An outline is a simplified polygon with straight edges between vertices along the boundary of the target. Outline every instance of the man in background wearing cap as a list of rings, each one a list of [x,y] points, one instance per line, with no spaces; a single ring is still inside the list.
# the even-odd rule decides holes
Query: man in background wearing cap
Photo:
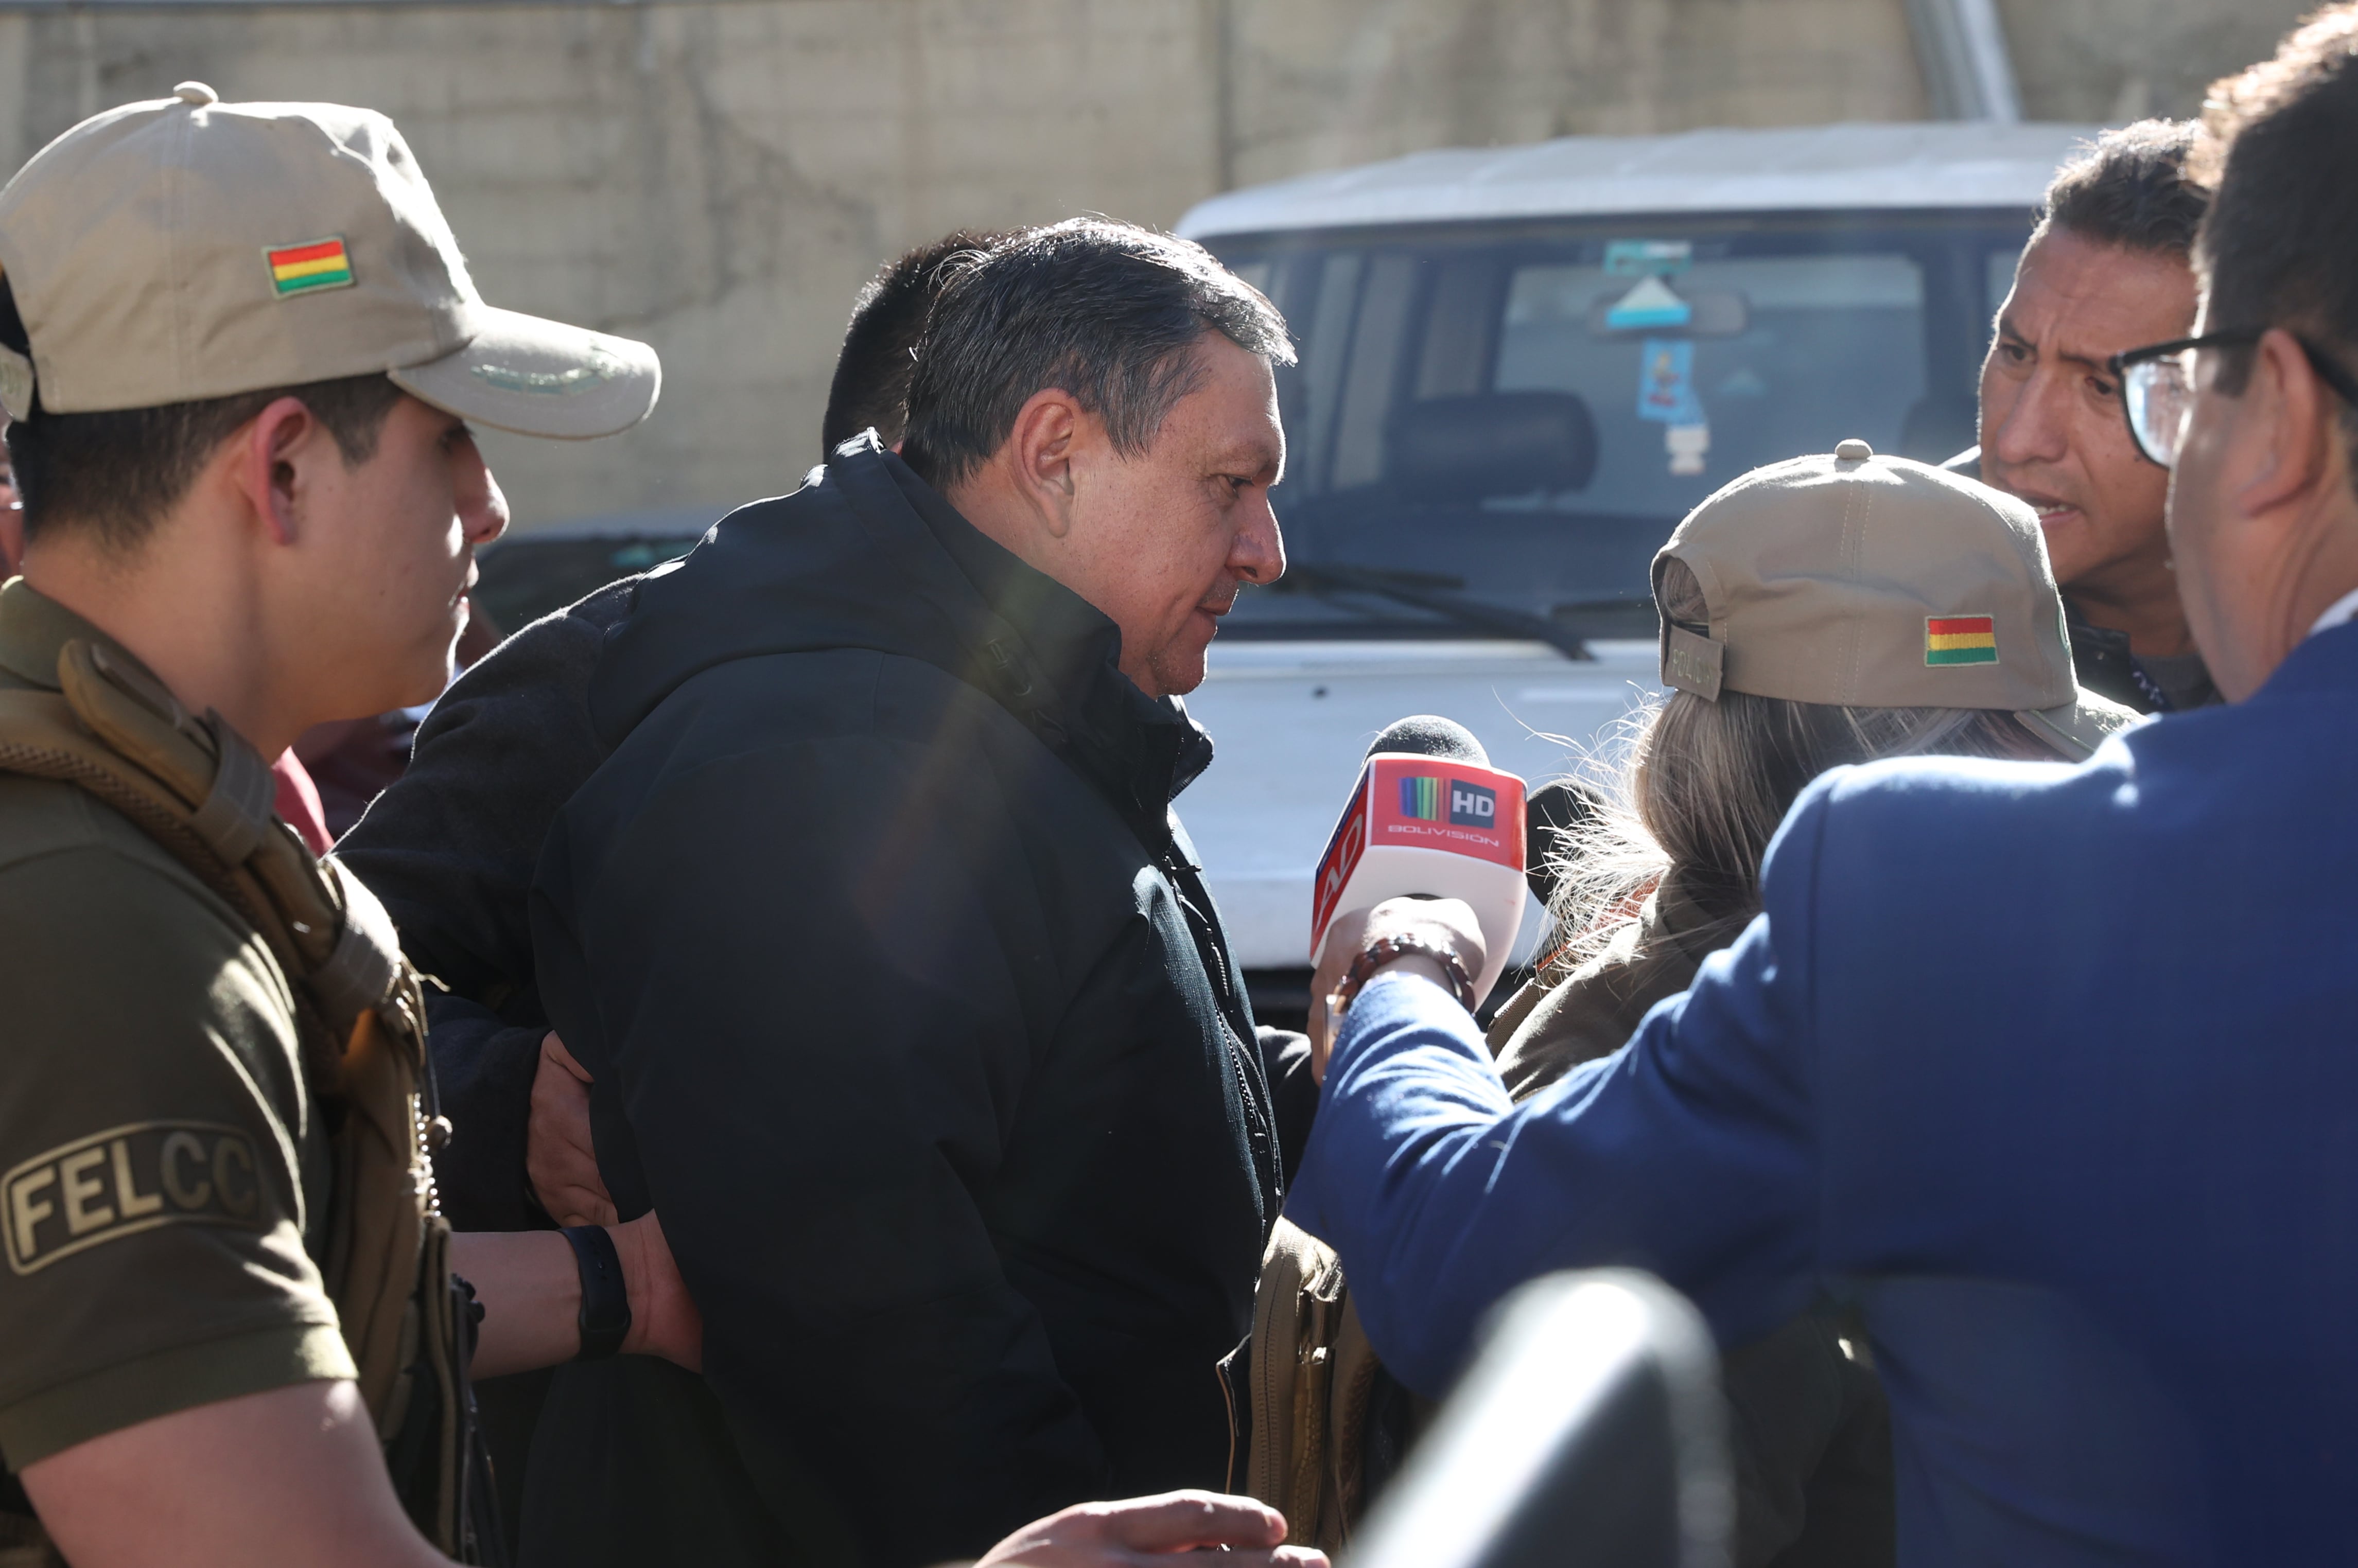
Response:
[[[0,598],[0,989],[8,999],[8,1086],[0,1098],[0,1211],[9,1266],[0,1289],[0,1444],[49,1531],[72,1562],[426,1561],[432,1554],[398,1501],[378,1439],[445,1429],[427,1390],[460,1398],[348,1313],[367,1303],[366,1086],[385,1038],[416,1049],[416,996],[373,900],[332,862],[313,863],[270,816],[269,756],[311,724],[423,699],[446,681],[476,546],[498,535],[507,514],[465,420],[540,435],[596,436],[637,423],[655,399],[658,369],[646,347],[484,307],[406,146],[382,115],[328,105],[222,105],[197,84],[99,116],[55,141],[0,192],[0,387],[26,502],[24,572]],[[582,1301],[637,1310],[602,1346],[695,1357],[695,1319],[654,1227],[596,1231],[597,1292],[559,1238],[461,1237],[449,1248],[486,1309],[474,1368],[488,1375],[591,1349]],[[381,1302],[432,1315],[440,1302],[439,1221],[402,1196],[423,1250],[390,1246]],[[403,1468],[404,1495],[447,1549],[468,1542],[462,1483]]]
[[[2092,690],[2143,712],[2183,710],[2219,701],[2190,634],[2162,523],[2168,476],[2128,440],[2109,357],[2125,348],[2184,334],[2194,315],[2195,286],[2189,255],[2211,191],[2187,170],[2201,129],[2193,123],[2149,120],[2108,132],[2055,178],[1999,316],[1980,378],[1980,445],[1950,464],[2027,502],[2039,511],[2055,575],[2063,590],[2078,678]]]
[[[1293,1211],[1341,1252],[1372,1340],[1414,1382],[1454,1373],[1480,1310],[1520,1279],[1559,1266],[1641,1262],[1690,1293],[1729,1344],[1830,1287],[1860,1302],[1893,1405],[1903,1563],[2326,1562],[2347,1557],[2358,1465],[2348,1417],[2358,1405],[2358,1238],[2347,1213],[2357,1181],[2357,921],[2344,891],[2358,880],[2358,503],[2352,448],[2358,397],[2358,5],[2320,12],[2267,61],[2211,92],[2224,171],[2197,252],[2206,293],[2198,341],[2149,344],[2121,363],[2143,450],[2177,469],[2169,524],[2196,638],[2231,705],[2125,731],[2078,768],[1900,760],[1829,774],[1802,794],[1768,856],[1762,916],[1617,1052],[1514,1108],[1431,957],[1408,957],[1367,980],[1346,1012]],[[1373,911],[1368,935],[1417,933],[1435,948],[1479,944],[1469,912],[1403,901]]]

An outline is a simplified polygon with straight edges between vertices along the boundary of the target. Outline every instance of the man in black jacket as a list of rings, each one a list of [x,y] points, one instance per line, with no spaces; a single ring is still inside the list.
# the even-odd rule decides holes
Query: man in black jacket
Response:
[[[588,719],[589,681],[606,635],[628,615],[642,578],[619,580],[528,626],[468,669],[436,704],[417,731],[407,767],[338,846],[343,858],[388,907],[412,961],[448,989],[428,990],[429,1037],[443,1107],[460,1131],[437,1158],[442,1206],[464,1229],[501,1231],[615,1222],[615,1210],[598,1173],[589,1128],[588,1085],[548,1024],[532,957],[527,899],[533,870],[555,813],[604,760],[607,749]],[[821,429],[822,453],[871,427],[889,445],[901,441],[909,375],[942,262],[1002,237],[960,230],[888,262],[858,296],[838,360]],[[477,1392],[513,1551],[527,1509],[522,1484],[548,1374],[545,1370],[484,1381]]]
[[[607,755],[587,713],[589,680],[605,637],[628,615],[642,577],[614,582],[520,632],[460,676],[420,726],[407,769],[342,839],[338,851],[392,913],[411,961],[449,989],[429,993],[430,1035],[443,1106],[462,1131],[437,1160],[443,1206],[465,1229],[506,1230],[613,1221],[614,1211],[588,1152],[587,1091],[548,1024],[533,965],[526,896],[543,841],[557,810]],[[912,361],[944,261],[996,243],[1003,235],[959,230],[888,262],[858,296],[838,361],[821,429],[823,453],[871,427],[888,447],[901,442]],[[500,1384],[484,1392],[494,1433],[508,1430],[511,1390]],[[522,1473],[520,1447],[503,1479]]]
[[[782,1552],[895,1568],[974,1553],[1013,1523],[1076,1498],[1223,1482],[1230,1433],[1217,1363],[1246,1333],[1260,1248],[1282,1196],[1277,1113],[1245,997],[1172,799],[1209,762],[1210,743],[1179,703],[1241,583],[1274,579],[1284,563],[1268,493],[1283,463],[1271,364],[1292,357],[1275,310],[1198,247],[1120,225],[1083,221],[1017,237],[948,280],[936,304],[909,395],[908,457],[847,448],[801,492],[734,514],[675,571],[648,579],[598,664],[590,711],[612,756],[557,815],[533,890],[533,946],[552,1021],[590,1073],[600,1167],[622,1213],[660,1210],[706,1326],[705,1379],[645,1377],[602,1363],[561,1371],[535,1452],[533,1508],[528,1562],[771,1561]]]

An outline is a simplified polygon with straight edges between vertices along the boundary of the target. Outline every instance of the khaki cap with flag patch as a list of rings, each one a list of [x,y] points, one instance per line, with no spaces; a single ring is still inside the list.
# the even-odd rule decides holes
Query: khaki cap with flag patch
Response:
[[[1865,440],[1846,439],[1830,455],[1803,457],[1750,471],[1706,499],[1680,524],[1653,563],[1658,600],[1664,563],[1677,559],[1694,574],[1711,614],[1708,625],[1662,622],[1661,659],[1665,684],[1715,701],[1723,689],[1802,702],[1853,707],[2006,709],[2071,756],[2082,756],[2140,716],[2077,686],[2061,603],[2035,512],[2020,501],[1977,482],[1905,459],[1876,456]]]
[[[381,372],[418,399],[461,417],[526,435],[577,438],[614,434],[643,420],[659,395],[660,364],[648,345],[484,305],[420,168],[391,120],[374,111],[320,103],[221,103],[209,87],[190,81],[168,99],[125,105],[83,121],[44,148],[0,190],[0,263],[33,351],[29,359],[0,347],[0,401],[16,418],[39,407],[60,414],[139,408]]]

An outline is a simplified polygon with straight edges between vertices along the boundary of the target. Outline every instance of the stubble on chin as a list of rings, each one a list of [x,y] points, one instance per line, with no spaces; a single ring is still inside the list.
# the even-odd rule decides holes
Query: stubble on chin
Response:
[[[1165,649],[1150,662],[1150,670],[1160,689],[1159,696],[1184,697],[1202,684],[1207,670],[1207,643],[1202,647],[1175,646]]]
[[[1173,652],[1178,655],[1164,688],[1171,694],[1184,696],[1198,687],[1207,676],[1209,649],[1219,634],[1222,622],[1216,618],[1199,641],[1191,632]]]

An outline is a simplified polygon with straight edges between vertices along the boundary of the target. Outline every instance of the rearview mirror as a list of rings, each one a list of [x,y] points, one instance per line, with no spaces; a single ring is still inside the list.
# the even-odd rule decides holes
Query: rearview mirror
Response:
[[[1594,475],[1599,452],[1595,425],[1586,403],[1574,393],[1531,389],[1427,399],[1408,404],[1390,421],[1385,449],[1385,477],[1403,500],[1428,503],[1472,502],[1490,497],[1581,490]]]
[[[1749,327],[1748,302],[1743,294],[1724,290],[1705,290],[1677,297],[1688,308],[1688,318],[1682,323],[1614,325],[1609,319],[1616,307],[1623,303],[1630,291],[1622,290],[1597,297],[1589,308],[1585,323],[1591,336],[1603,339],[1677,336],[1698,337],[1732,337],[1743,334]]]

